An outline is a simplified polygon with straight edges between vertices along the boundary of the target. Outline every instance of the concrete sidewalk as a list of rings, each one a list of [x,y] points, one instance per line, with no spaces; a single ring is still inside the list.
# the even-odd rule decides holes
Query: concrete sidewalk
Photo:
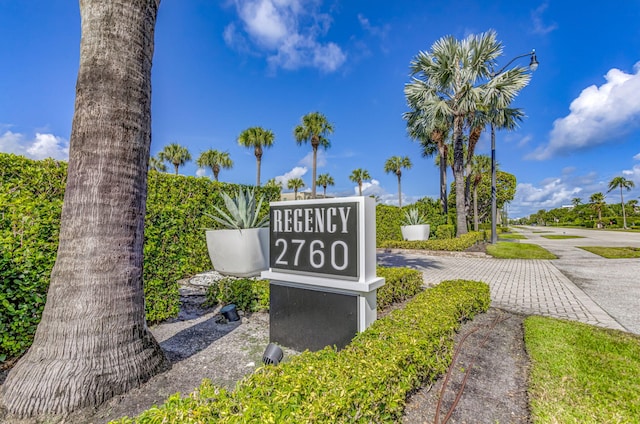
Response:
[[[576,247],[581,245],[620,246],[640,246],[640,233],[614,233],[595,231],[588,232],[579,239],[549,240],[540,236],[552,233],[536,233],[532,231],[550,231],[561,234],[570,230],[530,227],[521,231],[528,238],[520,242],[540,244],[558,256],[557,260],[507,260],[477,255],[440,255],[433,252],[411,252],[396,250],[378,250],[378,261],[380,265],[393,266],[405,266],[422,270],[426,285],[434,285],[444,280],[455,279],[481,280],[490,285],[492,306],[526,314],[534,314],[579,321],[594,325],[640,334],[640,260],[605,259]]]

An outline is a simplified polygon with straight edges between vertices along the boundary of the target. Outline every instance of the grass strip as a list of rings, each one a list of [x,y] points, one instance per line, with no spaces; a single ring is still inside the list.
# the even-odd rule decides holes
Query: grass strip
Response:
[[[523,235],[518,233],[502,233],[497,236],[501,239],[525,239],[527,238]]]
[[[552,240],[558,239],[556,240],[565,239],[569,239],[584,238],[583,236],[569,235],[542,235],[541,237],[548,239],[554,239]]]
[[[543,317],[528,317],[524,323],[526,347],[531,361],[529,381],[529,398],[533,423],[640,423],[640,403],[637,398],[640,390],[640,337],[629,333],[599,328],[585,324]]]
[[[610,247],[588,246],[577,246],[580,248],[608,259],[621,259],[636,258],[640,258],[640,248],[636,247]]]
[[[494,257],[502,259],[558,259],[555,255],[543,248],[537,245],[525,243],[503,242],[499,242],[495,244],[487,246],[487,253]]]

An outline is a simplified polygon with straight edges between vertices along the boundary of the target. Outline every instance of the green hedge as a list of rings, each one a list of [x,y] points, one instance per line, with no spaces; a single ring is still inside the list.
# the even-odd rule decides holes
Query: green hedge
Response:
[[[446,370],[451,361],[454,334],[463,320],[472,318],[476,313],[487,310],[490,304],[489,287],[481,282],[456,280],[444,282],[419,294],[402,309],[396,310],[374,323],[339,353],[329,347],[317,352],[305,352],[278,366],[265,366],[239,382],[233,392],[212,386],[207,380],[188,397],[181,398],[180,394],[172,395],[164,405],[152,408],[133,419],[123,418],[118,423],[152,423],[169,422],[192,423],[212,422],[227,423],[265,422],[318,423],[345,423],[398,422],[403,413],[407,396],[423,384],[433,381]]]
[[[438,239],[422,241],[399,241],[389,240],[381,242],[378,247],[383,248],[418,249],[423,250],[463,251],[477,243],[486,239],[486,232],[470,232],[453,239]]]
[[[379,204],[376,207],[376,241],[378,248],[382,242],[390,240],[395,240],[399,241],[403,240],[401,232],[401,227],[405,212],[410,209],[417,208],[420,215],[425,217],[430,226],[431,232],[430,237],[436,237],[436,230],[439,226],[447,223],[447,218],[442,215],[439,201],[426,197],[419,200],[414,204],[406,205],[401,208],[395,206]]]
[[[269,281],[250,278],[224,278],[208,287],[206,295],[208,305],[224,304],[235,304],[237,309],[247,312],[269,311]],[[377,276],[385,278],[385,285],[377,290],[377,310],[381,311],[394,303],[403,301],[414,296],[422,290],[423,282],[422,272],[408,268],[392,267],[377,267]]]
[[[57,250],[61,210],[66,181],[67,163],[51,160],[35,161],[16,155],[0,153],[0,302],[3,312],[0,316],[0,361],[20,355],[30,346],[45,303],[49,280]],[[223,206],[221,191],[236,192],[238,185],[213,182],[207,178],[178,176],[150,171],[148,182],[148,194],[145,227],[144,262],[145,305],[148,322],[153,323],[177,315],[179,304],[177,280],[212,268],[206,246],[204,227],[218,227],[213,220],[203,215],[204,211],[213,212],[213,205]],[[258,189],[269,201],[279,199],[279,188],[262,187]],[[268,214],[268,202],[261,213]]]
[[[385,267],[377,266],[377,276],[385,278],[385,285],[377,290],[377,310],[381,311],[394,303],[403,301],[418,294],[422,290],[423,284],[423,277],[421,272],[410,268],[392,267]]]

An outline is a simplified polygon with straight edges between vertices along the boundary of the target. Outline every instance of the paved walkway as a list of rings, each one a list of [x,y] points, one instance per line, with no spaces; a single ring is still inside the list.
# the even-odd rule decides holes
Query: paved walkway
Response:
[[[574,320],[608,328],[618,329],[640,334],[640,260],[605,259],[575,247],[585,245],[614,246],[640,246],[640,233],[629,233],[598,231],[555,229],[529,227],[520,231],[528,238],[520,242],[540,244],[560,258],[555,260],[507,260],[476,256],[445,256],[423,253],[408,253],[404,251],[378,252],[378,260],[381,265],[406,266],[422,270],[425,283],[431,285],[450,279],[467,279],[484,281],[490,285],[492,306],[526,314],[534,314]],[[577,235],[584,238],[549,240],[540,236],[551,234]],[[537,231],[550,231],[543,234]]]

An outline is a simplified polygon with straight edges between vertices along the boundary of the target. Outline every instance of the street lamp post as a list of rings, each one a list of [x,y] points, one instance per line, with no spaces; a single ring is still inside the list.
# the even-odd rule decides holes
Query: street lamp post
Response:
[[[496,177],[496,166],[495,143],[495,128],[493,118],[490,125],[491,131],[491,243],[493,244],[497,243],[497,200]],[[507,67],[516,60],[524,57],[531,56],[529,67],[530,71],[535,71],[539,65],[537,59],[534,48],[531,52],[521,55],[515,57],[511,60],[502,68],[498,71],[490,75],[492,79],[504,72]]]

